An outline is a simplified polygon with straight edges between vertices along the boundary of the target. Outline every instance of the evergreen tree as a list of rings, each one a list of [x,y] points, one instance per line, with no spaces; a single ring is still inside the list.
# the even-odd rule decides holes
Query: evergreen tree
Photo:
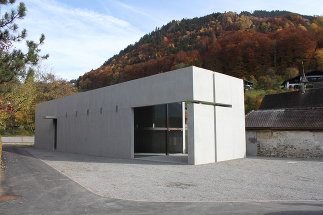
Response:
[[[38,42],[26,40],[27,33],[26,29],[19,31],[16,23],[19,19],[23,19],[26,15],[26,8],[24,3],[19,3],[17,7],[14,0],[0,0],[0,13],[5,12],[2,14],[0,14],[0,84],[2,84],[13,80],[16,78],[25,78],[27,72],[34,66],[38,64],[41,59],[49,57],[48,55],[40,56],[40,45],[45,41],[45,36],[42,34]],[[22,50],[13,48],[14,43],[25,41],[27,46],[27,51],[24,53]]]

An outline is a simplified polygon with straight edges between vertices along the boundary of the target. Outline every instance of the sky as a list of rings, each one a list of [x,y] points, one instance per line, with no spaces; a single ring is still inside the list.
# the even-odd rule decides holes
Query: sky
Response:
[[[147,33],[153,31],[156,27],[160,27],[173,20],[180,20],[184,18],[191,18],[203,16],[216,12],[234,11],[235,12],[261,10],[286,10],[306,15],[323,15],[323,0],[231,0],[90,0],[23,0],[27,8],[27,14],[25,18],[18,22],[20,28],[26,28],[28,35],[27,39],[34,40],[38,40],[41,34],[44,33],[46,37],[45,43],[42,47],[42,53],[50,55],[49,59],[45,60],[41,63],[41,70],[54,73],[59,77],[67,80],[76,79],[83,74],[99,67],[107,60],[129,45],[134,43]],[[23,44],[17,44],[16,47],[23,47]]]

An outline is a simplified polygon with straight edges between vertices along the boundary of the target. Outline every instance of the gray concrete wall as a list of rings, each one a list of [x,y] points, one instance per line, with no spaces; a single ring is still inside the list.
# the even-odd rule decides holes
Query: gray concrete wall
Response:
[[[214,80],[216,81],[216,102],[224,104],[231,102],[232,106],[233,107],[229,108],[219,106],[215,106],[216,120],[216,143],[217,161],[224,161],[234,159],[246,157],[245,127],[244,100],[244,94],[239,92],[243,92],[243,81],[235,78],[231,79],[226,76],[222,82],[218,81],[221,74],[214,74],[215,76]]]
[[[35,147],[52,150],[54,145],[54,120],[44,119],[44,116],[57,116],[57,151],[79,153],[118,158],[133,158],[134,144],[134,119],[133,108],[138,107],[178,102],[193,101],[211,103],[222,103],[231,107],[219,107],[203,104],[197,105],[188,112],[189,121],[188,130],[188,138],[193,137],[196,142],[192,143],[197,151],[188,150],[194,157],[194,164],[213,162],[219,157],[217,161],[245,157],[245,140],[243,98],[243,84],[242,80],[196,67],[189,67],[143,78],[78,94],[36,105],[36,122]],[[210,146],[211,142],[216,149],[215,143],[221,148],[217,153],[214,149],[211,154],[205,154],[207,150],[203,150],[203,144]],[[227,114],[224,116],[214,117],[214,114]],[[224,156],[218,153],[228,153]],[[221,128],[223,123],[225,129]],[[209,124],[214,126],[204,126]],[[217,129],[222,130],[217,133]]]
[[[183,69],[131,81],[78,94],[39,104],[36,107],[36,147],[47,149],[53,149],[54,142],[54,132],[52,120],[44,119],[44,115],[57,116],[58,129],[57,150],[67,152],[81,153],[118,158],[133,158],[133,107],[170,103],[181,101],[192,100],[193,96],[193,84],[192,75],[193,67],[188,67]]]
[[[200,124],[194,127],[194,133],[196,132],[195,127],[200,127],[199,132],[207,138],[211,139],[215,137],[215,149],[206,146],[203,153],[198,153],[204,158],[199,158],[195,154],[195,162],[200,161],[203,163],[211,159],[207,158],[215,151],[215,161],[217,162],[246,157],[245,126],[244,101],[243,86],[243,82],[242,80],[219,73],[204,73],[204,69],[196,68],[193,73],[194,86],[193,97],[195,101],[204,101],[217,104],[218,105],[212,106],[214,114],[209,113],[209,109],[206,107],[199,107],[197,112],[191,113],[189,111],[189,116],[194,115],[194,122],[196,121]],[[210,121],[215,125],[206,127],[205,127]],[[203,112],[207,113],[207,118],[205,118]],[[194,145],[200,144],[194,140]],[[198,118],[206,120],[201,122]],[[193,130],[189,128],[188,131]]]
[[[188,104],[188,114],[192,116],[188,118],[189,122],[188,123],[188,151],[189,149],[188,158],[188,164],[200,164],[213,163],[216,161],[215,148],[215,135],[214,112],[214,106],[209,105],[197,104]]]
[[[261,130],[255,131],[247,131],[247,139],[246,137],[248,155],[270,156],[277,157],[289,157],[312,158],[323,157],[323,131],[283,131]]]

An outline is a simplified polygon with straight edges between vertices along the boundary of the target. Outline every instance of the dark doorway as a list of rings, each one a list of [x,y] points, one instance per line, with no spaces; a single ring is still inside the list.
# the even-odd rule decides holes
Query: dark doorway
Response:
[[[53,119],[54,127],[54,150],[58,149],[57,148],[57,119]]]
[[[183,142],[183,118],[182,103],[172,103],[170,104],[165,104],[152,106],[140,107],[134,109],[134,126],[135,130],[134,135],[134,153],[156,153],[161,154],[184,153]]]

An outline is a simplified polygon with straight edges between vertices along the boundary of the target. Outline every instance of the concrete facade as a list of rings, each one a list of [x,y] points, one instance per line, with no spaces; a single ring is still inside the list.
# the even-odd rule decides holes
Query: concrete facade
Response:
[[[222,74],[196,67],[189,67],[181,69],[147,77],[78,94],[36,105],[36,124],[35,147],[49,150],[53,150],[55,139],[55,125],[53,121],[57,121],[57,151],[103,156],[113,158],[124,158],[128,159],[134,157],[134,116],[133,109],[137,107],[180,102],[188,102],[188,116],[187,131],[189,164],[203,164],[245,157],[246,150],[245,137],[243,84],[242,80]]]
[[[255,156],[257,155],[261,156],[284,157],[313,158],[323,158],[323,131],[299,131],[267,130],[255,130],[251,131],[246,131],[247,155],[251,155]]]

